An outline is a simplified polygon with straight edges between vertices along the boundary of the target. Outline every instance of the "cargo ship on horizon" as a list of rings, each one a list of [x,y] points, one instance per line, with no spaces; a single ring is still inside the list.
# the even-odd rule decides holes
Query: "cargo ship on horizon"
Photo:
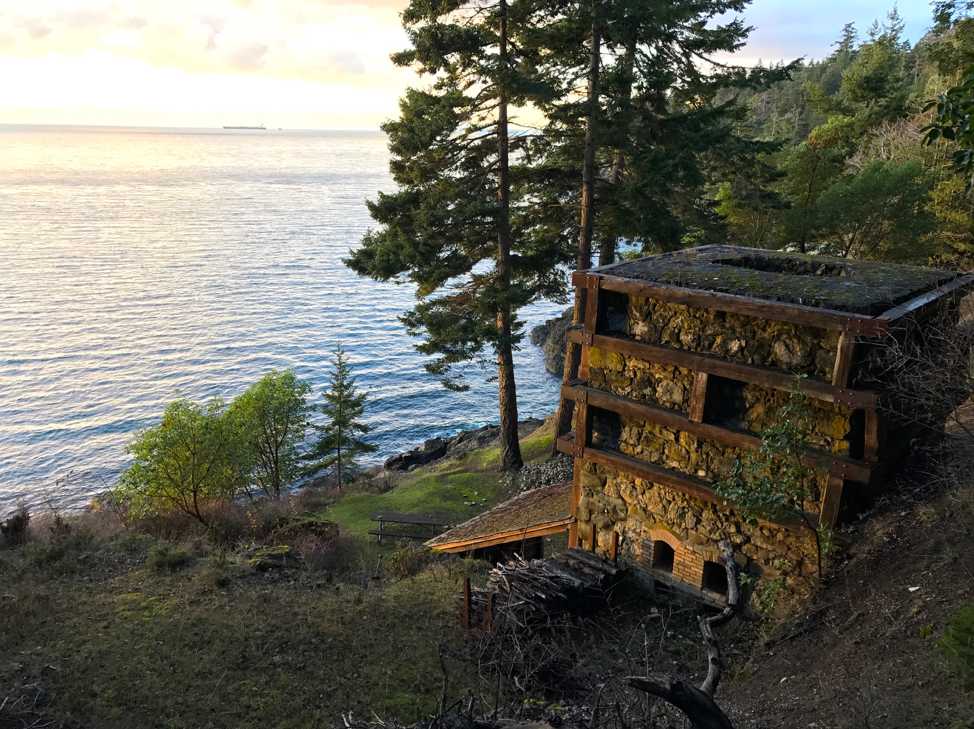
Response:
[[[228,130],[266,130],[266,127],[262,124],[259,126],[223,126],[223,129]]]

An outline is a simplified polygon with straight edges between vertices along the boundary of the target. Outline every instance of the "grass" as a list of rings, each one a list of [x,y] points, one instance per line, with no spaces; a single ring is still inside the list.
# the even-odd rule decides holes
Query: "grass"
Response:
[[[388,493],[349,493],[305,512],[305,502],[278,516],[272,503],[258,517],[270,523],[260,544],[297,544],[304,554],[313,541],[322,552],[315,560],[261,573],[248,564],[250,536],[230,548],[224,540],[217,549],[192,530],[174,539],[165,535],[177,531],[162,523],[99,535],[74,533],[59,543],[39,527],[33,542],[0,553],[0,701],[28,683],[39,682],[51,698],[49,709],[88,725],[111,727],[332,727],[343,712],[394,717],[411,723],[433,712],[443,684],[437,648],[442,645],[449,656],[464,654],[469,640],[458,624],[457,591],[461,575],[471,571],[469,562],[383,541],[381,547],[367,536],[373,510],[437,512],[458,523],[509,497],[507,479],[498,471],[499,450],[487,449],[403,475]],[[525,461],[546,459],[552,438],[539,432],[521,442]],[[451,684],[477,688],[479,679],[472,664],[450,661]],[[340,535],[328,534],[321,512],[338,524]]]
[[[382,494],[349,493],[330,506],[328,514],[345,533],[364,537],[378,525],[370,520],[373,511],[425,512],[443,514],[451,524],[462,522],[501,502],[510,496],[506,482],[499,472],[500,448],[489,448],[471,452],[458,459],[434,464],[403,475],[393,490]],[[543,427],[521,441],[522,456],[526,463],[539,462],[548,459],[553,438]],[[474,507],[466,502],[477,502]]]
[[[0,600],[0,685],[4,694],[15,684],[40,683],[53,698],[53,709],[97,726],[189,727],[194,726],[259,727],[332,727],[341,712],[352,710],[367,717],[371,711],[415,721],[434,709],[442,679],[437,656],[437,643],[462,645],[455,598],[459,577],[440,564],[410,579],[367,588],[353,583],[328,582],[321,573],[297,569],[261,574],[219,554],[190,562],[178,571],[154,571],[116,542],[96,543],[76,556],[86,565],[84,574],[59,575],[49,565],[29,564],[20,550],[5,553],[4,592]],[[212,578],[214,567],[231,576],[225,589],[217,589]]]

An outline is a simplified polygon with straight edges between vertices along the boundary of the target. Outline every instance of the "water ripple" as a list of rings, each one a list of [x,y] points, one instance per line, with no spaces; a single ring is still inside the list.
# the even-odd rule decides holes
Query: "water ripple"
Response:
[[[422,370],[423,361],[396,317],[414,303],[413,287],[360,280],[339,262],[372,224],[363,201],[391,188],[384,137],[375,133],[271,132],[262,135],[186,131],[0,127],[0,514],[24,494],[36,503],[49,499],[75,505],[114,482],[128,462],[123,448],[137,428],[154,424],[176,388],[191,398],[234,397],[269,369],[292,367],[319,391],[327,382],[331,350],[341,340],[355,368],[360,386],[371,391],[367,419],[381,448],[374,461],[433,437],[496,421],[496,387],[474,373],[469,393],[448,393]],[[520,416],[542,416],[553,410],[559,382],[544,371],[541,352],[526,344],[516,357]],[[542,304],[521,315],[532,325],[560,310],[559,304]]]

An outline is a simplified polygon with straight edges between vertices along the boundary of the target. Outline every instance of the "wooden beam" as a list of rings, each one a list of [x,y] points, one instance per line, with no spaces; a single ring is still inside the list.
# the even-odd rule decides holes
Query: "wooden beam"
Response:
[[[597,541],[597,527],[594,521],[590,522],[591,529],[589,550],[594,553],[597,551],[598,542]]]
[[[619,534],[617,531],[613,531],[612,536],[610,556],[612,562],[616,564],[618,557]]]
[[[697,372],[694,375],[694,381],[690,396],[689,411],[689,420],[694,422],[701,423],[704,421],[708,376],[707,372]]]
[[[840,507],[844,483],[843,478],[833,475],[829,475],[827,482],[821,501],[821,509],[819,519],[819,523],[830,531],[836,523]]]
[[[855,335],[848,332],[844,332],[840,335],[831,383],[833,387],[842,388],[847,388],[855,349]]]
[[[627,455],[593,447],[586,447],[582,457],[586,460],[613,469],[673,490],[703,501],[730,508],[735,508],[716,495],[709,483],[696,478],[649,463]],[[819,522],[818,515],[805,512],[804,519],[797,515],[780,518],[774,521],[760,520],[766,523],[776,525],[789,530],[803,530],[807,528],[806,519],[814,528]],[[574,447],[572,433],[558,439],[557,443],[559,451],[566,452]]]
[[[593,407],[628,416],[720,443],[743,449],[758,449],[762,444],[761,438],[752,432],[720,425],[693,421],[686,414],[588,387],[580,382],[562,386],[562,396],[577,401],[584,399],[587,413]],[[810,458],[828,462],[830,471],[846,479],[862,483],[870,483],[874,464],[809,447],[807,451]],[[579,443],[577,436],[573,444],[578,447]],[[582,447],[586,447],[590,440],[586,440]]]
[[[465,577],[462,584],[463,600],[463,625],[464,629],[470,629],[471,625],[470,612],[471,594],[470,577]]]
[[[875,411],[865,412],[864,444],[863,453],[863,459],[867,461],[874,461],[878,460],[880,443],[879,424],[879,419],[878,412]]]
[[[571,522],[569,526],[569,548],[577,547],[579,543],[577,517],[577,509],[580,502],[581,490],[581,478],[583,462],[581,458],[575,456],[571,497]],[[556,439],[555,445],[556,449],[561,450],[563,441],[567,440],[569,436],[564,436]]]
[[[737,364],[712,355],[697,353],[665,346],[643,343],[629,337],[601,335],[593,335],[593,346],[599,349],[636,357],[647,361],[679,367],[739,381],[755,384],[772,389],[790,392],[795,388],[796,377],[792,374],[757,366]],[[878,397],[872,391],[837,388],[831,384],[810,378],[801,380],[801,389],[808,397],[827,402],[832,402],[856,409],[875,410],[878,406]],[[573,328],[567,334],[568,342],[580,342],[584,332]]]
[[[974,280],[974,275],[969,274],[957,278],[939,287],[889,310],[878,317],[878,319],[887,322],[893,321],[918,310],[936,301],[945,295],[956,292],[961,293],[963,288],[970,288]]]
[[[881,335],[886,329],[887,321],[879,318],[784,302],[771,301],[727,293],[706,291],[647,281],[639,281],[602,274],[601,289],[698,308],[716,310],[807,326],[872,336]]]
[[[531,538],[558,533],[568,530],[574,523],[573,517],[567,517],[562,519],[546,522],[529,527],[454,542],[432,545],[432,548],[442,552],[453,553],[463,552],[486,547],[519,542]]]

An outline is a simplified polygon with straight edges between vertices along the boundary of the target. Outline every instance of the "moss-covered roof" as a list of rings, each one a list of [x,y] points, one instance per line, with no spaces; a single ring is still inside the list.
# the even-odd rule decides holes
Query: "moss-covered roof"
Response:
[[[875,316],[943,284],[961,275],[954,272],[911,266],[727,246],[704,246],[596,268],[590,272],[636,280],[649,281],[687,288],[733,294],[871,316]]]
[[[571,481],[533,489],[517,496],[469,520],[426,542],[426,546],[435,547],[487,538],[506,533],[528,530],[548,523],[568,519],[571,514]]]

